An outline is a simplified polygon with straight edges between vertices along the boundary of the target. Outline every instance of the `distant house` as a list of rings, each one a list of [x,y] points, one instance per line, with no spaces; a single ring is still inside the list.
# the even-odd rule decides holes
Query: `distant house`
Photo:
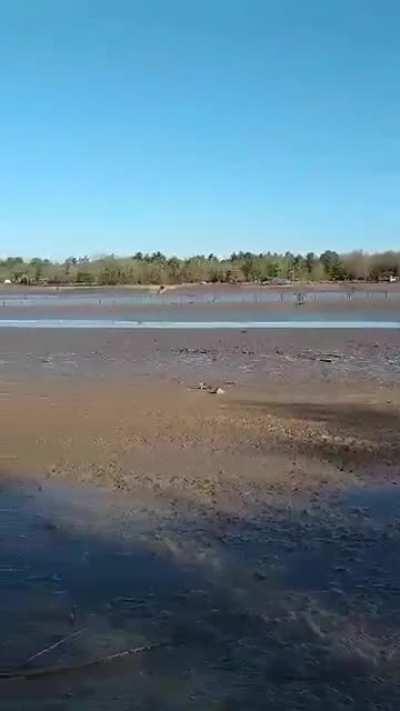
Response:
[[[393,273],[386,271],[379,276],[379,277],[378,281],[385,282],[393,283],[398,281],[398,277],[393,274]]]

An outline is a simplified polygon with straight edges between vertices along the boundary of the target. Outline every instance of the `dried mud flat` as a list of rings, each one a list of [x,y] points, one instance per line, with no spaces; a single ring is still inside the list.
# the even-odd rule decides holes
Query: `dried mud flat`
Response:
[[[3,709],[266,709],[397,709],[399,705],[400,576],[398,562],[400,538],[399,335],[395,332],[259,332],[150,333],[4,332],[0,346],[1,400],[0,424],[2,487],[0,497],[1,544],[0,589],[2,622],[0,691]]]

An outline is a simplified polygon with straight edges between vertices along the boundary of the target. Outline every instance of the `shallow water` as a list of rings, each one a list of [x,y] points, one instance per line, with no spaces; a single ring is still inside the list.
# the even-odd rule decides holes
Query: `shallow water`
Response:
[[[400,329],[400,321],[356,320],[314,320],[256,321],[237,320],[225,321],[156,321],[115,320],[111,319],[25,319],[0,319],[0,328],[60,329],[165,329],[172,330],[177,329],[181,330],[222,329],[393,329]]]
[[[296,324],[306,324],[310,328],[340,328],[342,322],[351,322],[355,328],[365,327],[374,328],[379,321],[379,328],[397,328],[400,321],[400,291],[328,291],[265,290],[261,288],[215,287],[194,288],[187,290],[173,290],[158,294],[153,291],[112,289],[108,290],[32,292],[14,289],[10,292],[0,290],[0,327],[40,328],[164,328],[168,329],[181,328],[297,328]]]
[[[199,304],[207,305],[212,304],[226,305],[231,304],[245,305],[266,304],[276,304],[295,305],[300,300],[306,304],[327,304],[346,305],[368,301],[384,304],[400,305],[400,291],[392,288],[364,289],[350,287],[341,289],[308,289],[304,287],[267,288],[257,287],[217,286],[195,286],[158,292],[153,290],[139,289],[104,288],[94,289],[53,290],[46,293],[16,288],[8,289],[0,288],[0,303],[3,307],[34,306],[108,306],[141,306],[145,305],[172,306]]]

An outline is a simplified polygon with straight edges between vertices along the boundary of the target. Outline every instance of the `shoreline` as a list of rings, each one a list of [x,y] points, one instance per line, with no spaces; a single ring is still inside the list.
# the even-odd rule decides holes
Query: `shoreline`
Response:
[[[302,289],[328,291],[337,291],[346,290],[379,292],[392,291],[400,292],[400,283],[359,281],[322,281],[318,282],[310,281],[297,281],[286,284],[247,282],[191,282],[171,284],[129,284],[99,285],[65,284],[57,285],[53,284],[45,285],[36,284],[28,285],[13,283],[8,285],[0,284],[0,291],[5,293],[14,291],[35,292],[43,291],[45,293],[49,291],[61,292],[76,291],[88,292],[95,291],[102,291],[106,292],[115,290],[130,291],[145,291],[160,292],[161,287],[161,293],[173,290],[198,289],[200,290],[211,289],[219,290],[224,289],[230,290],[235,289],[245,290],[247,289],[281,291]]]

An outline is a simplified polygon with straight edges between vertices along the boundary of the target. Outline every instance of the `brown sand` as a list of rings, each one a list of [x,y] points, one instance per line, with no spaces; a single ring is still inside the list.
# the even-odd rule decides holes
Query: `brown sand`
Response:
[[[103,331],[9,332],[2,341],[2,366],[0,427],[1,437],[1,467],[4,474],[39,474],[101,484],[130,491],[144,490],[149,494],[174,501],[174,497],[228,509],[243,510],[264,500],[269,486],[275,490],[319,488],[322,481],[333,486],[367,476],[372,466],[375,474],[391,467],[397,471],[400,388],[397,332],[389,332],[183,332],[114,333]],[[226,391],[220,396],[196,389],[201,382]]]

